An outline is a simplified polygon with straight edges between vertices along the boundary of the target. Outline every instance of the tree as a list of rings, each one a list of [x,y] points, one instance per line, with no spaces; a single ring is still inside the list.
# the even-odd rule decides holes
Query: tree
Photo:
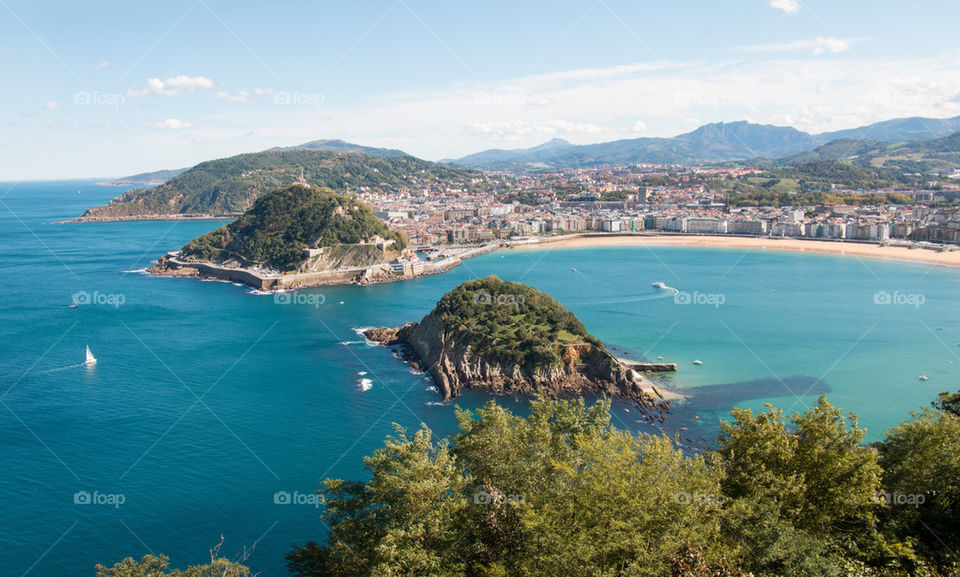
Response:
[[[163,577],[167,576],[176,577],[246,577],[250,576],[250,570],[242,564],[218,557],[212,558],[210,564],[192,566],[185,570],[174,569],[168,572],[169,559],[163,555],[145,555],[139,562],[129,557],[109,568],[101,564],[96,565],[97,577]]]
[[[462,575],[463,556],[460,518],[466,505],[463,495],[466,478],[446,444],[433,444],[430,431],[424,426],[410,438],[398,426],[396,436],[388,437],[384,447],[365,459],[371,478],[367,483],[328,479],[320,491],[327,506],[324,517],[331,527],[329,545],[325,548],[313,544],[287,555],[288,567],[299,575]]]
[[[934,405],[938,409],[926,409],[913,413],[911,419],[892,428],[879,446],[883,466],[885,484],[883,515],[885,529],[893,536],[915,545],[917,553],[939,565],[957,567],[960,548],[960,446],[960,416],[955,412],[958,393],[951,395],[942,392]]]
[[[730,506],[731,524],[737,534],[752,536],[741,541],[768,551],[755,551],[750,558],[765,560],[758,569],[799,562],[803,564],[831,549],[865,560],[876,561],[888,552],[876,526],[881,473],[876,450],[861,444],[866,431],[858,427],[856,415],[845,416],[822,396],[816,405],[804,414],[795,414],[788,425],[781,411],[769,407],[766,412],[755,415],[749,410],[734,409],[734,422],[722,424],[719,442],[719,452],[725,463],[724,495],[741,502]],[[767,528],[765,537],[756,532]]]

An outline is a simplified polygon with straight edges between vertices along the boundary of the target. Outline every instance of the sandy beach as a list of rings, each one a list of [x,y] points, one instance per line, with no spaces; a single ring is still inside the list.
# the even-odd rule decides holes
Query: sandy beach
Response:
[[[935,250],[844,241],[805,240],[790,238],[708,236],[694,235],[612,235],[574,235],[533,243],[512,245],[519,249],[571,248],[617,246],[679,246],[733,248],[757,250],[775,250],[830,254],[861,258],[881,259],[960,268],[960,249],[940,252]]]

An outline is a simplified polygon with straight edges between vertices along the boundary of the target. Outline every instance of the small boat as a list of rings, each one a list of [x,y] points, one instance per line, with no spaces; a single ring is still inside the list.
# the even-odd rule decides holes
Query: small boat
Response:
[[[663,282],[659,281],[657,281],[653,283],[652,284],[653,287],[659,289],[666,289],[667,285]]]
[[[571,271],[576,272],[577,272],[577,269],[573,267],[571,267]]]
[[[70,309],[74,309],[78,308],[78,304],[75,302],[68,305],[69,310]]]
[[[919,378],[920,381],[928,381],[929,379],[927,376],[923,375],[922,374]]]
[[[694,360],[693,363],[695,365],[703,365],[703,361],[699,360]]]
[[[90,346],[86,346],[85,355],[85,360],[83,364],[88,366],[95,364],[97,360],[92,353],[89,347]]]
[[[663,356],[658,356],[658,360],[662,360],[661,361],[663,360]]]

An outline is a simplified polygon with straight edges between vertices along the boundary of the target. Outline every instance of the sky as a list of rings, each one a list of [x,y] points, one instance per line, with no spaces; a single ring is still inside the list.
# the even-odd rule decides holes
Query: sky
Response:
[[[0,0],[0,181],[122,176],[147,171],[191,166],[204,160],[333,137],[364,145],[398,148],[427,160],[454,158],[489,148],[527,148],[557,137],[579,144],[652,136],[674,136],[710,122],[743,120],[796,127],[816,134],[903,116],[960,116],[960,4],[954,0],[731,0],[727,2],[678,0],[431,1],[391,0],[249,2],[234,0],[95,1]]]

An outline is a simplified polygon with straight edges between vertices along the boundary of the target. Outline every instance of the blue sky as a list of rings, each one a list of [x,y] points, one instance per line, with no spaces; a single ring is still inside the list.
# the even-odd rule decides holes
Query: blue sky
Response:
[[[361,144],[399,148],[432,161],[495,147],[527,147],[557,137],[580,143],[683,133],[707,122],[740,120],[787,125],[814,132],[846,128],[889,118],[916,115],[940,117],[960,115],[960,43],[955,28],[960,19],[960,4],[953,1],[837,0],[634,1],[475,2],[401,0],[240,2],[193,0],[154,2],[79,2],[0,0],[0,135],[0,180],[110,176],[192,165],[202,160],[324,138],[340,138]]]

